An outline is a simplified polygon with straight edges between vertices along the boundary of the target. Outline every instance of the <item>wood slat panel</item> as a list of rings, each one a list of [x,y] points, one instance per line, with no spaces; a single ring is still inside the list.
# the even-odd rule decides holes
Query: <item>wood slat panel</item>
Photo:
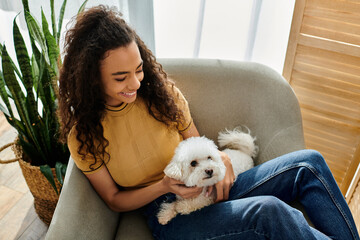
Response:
[[[329,89],[333,89],[333,91],[337,91],[338,95],[339,96],[355,103],[355,105],[360,96],[360,86],[355,84],[343,81],[339,79],[331,78],[322,76],[315,73],[304,72],[300,72],[297,70],[293,70],[293,76],[294,84],[295,86],[298,82],[295,81],[305,82],[303,83],[309,82],[309,81]],[[316,67],[309,66],[303,65],[301,67],[301,62],[296,64],[297,69],[311,68],[311,70],[316,71]]]
[[[353,194],[351,200],[349,204],[349,207],[351,211],[353,214],[356,225],[358,230],[360,230],[360,180],[359,182],[358,180],[357,185]]]
[[[360,162],[360,135],[355,143],[356,148],[350,163],[348,169],[346,173],[343,181],[341,182],[340,187],[342,189],[346,189],[347,191],[355,175],[357,167],[359,166]],[[360,202],[359,203],[360,205]]]
[[[308,108],[302,108],[301,111],[302,111],[302,115],[304,122],[304,124],[308,124],[308,121],[310,121],[318,126],[319,129],[325,131],[329,131],[333,132],[340,131],[344,131],[344,134],[349,133],[345,136],[349,138],[354,138],[358,137],[359,132],[359,128],[353,126],[337,120],[335,119],[330,118],[325,115],[325,116]]]
[[[294,64],[293,74],[297,73],[301,73],[305,75],[305,77],[309,77],[313,80],[327,80],[333,82],[329,85],[343,83],[343,86],[340,88],[345,88],[345,84],[346,85],[348,90],[355,89],[355,92],[358,92],[360,81],[360,77],[356,75],[338,71],[332,69],[328,69],[325,67],[323,67],[305,63],[300,61],[297,61],[295,65]],[[338,87],[340,86],[335,86]]]
[[[300,78],[305,78],[328,85],[355,93],[360,94],[360,68],[354,67],[353,65],[338,63],[340,62],[329,61],[322,58],[317,58],[312,56],[306,55],[299,53],[296,60],[297,64],[294,68],[294,73],[292,74],[299,73],[302,75]]]
[[[343,21],[347,23],[358,24],[360,21],[360,14],[354,13],[352,14],[348,12],[340,11],[338,9],[322,8],[317,8],[309,6],[305,8],[304,15],[305,16],[316,17],[329,19],[337,21]]]
[[[321,145],[323,145],[332,149],[340,149],[340,151],[335,151],[337,152],[333,155],[348,156],[350,159],[353,155],[352,154],[355,150],[354,146],[344,144],[340,141],[335,141],[338,140],[327,136],[327,134],[322,134],[316,131],[306,131],[305,135],[309,141],[317,142]],[[334,150],[330,150],[331,153]],[[350,160],[348,160],[349,164]]]
[[[304,45],[306,46],[315,47],[321,49],[332,51],[339,53],[346,54],[351,56],[360,57],[360,46],[348,43],[341,42],[334,40],[323,38],[317,36],[309,35],[302,33],[298,35],[298,44]]]
[[[310,56],[305,55],[300,53],[301,54],[297,54],[296,63],[293,69],[294,73],[304,73],[306,78],[311,78],[311,80],[320,81],[324,84],[359,94],[360,94],[360,67],[356,67],[351,65],[344,65],[340,63]]]
[[[289,81],[299,99],[303,120],[305,140],[306,146],[320,151],[326,159],[343,194],[345,194],[357,167],[360,161],[360,25],[360,0],[297,0],[294,10],[294,14],[283,73],[284,77]]]
[[[330,139],[338,144],[342,147],[346,149],[353,149],[353,147],[352,146],[356,136],[353,137],[349,134],[347,134],[341,131],[341,136],[340,134],[336,134],[335,131],[329,131],[329,129],[325,129],[325,130],[320,128],[318,123],[314,122],[306,122],[306,124],[304,124],[304,131],[308,133],[310,132],[314,134],[323,136],[325,138]]]
[[[330,114],[327,112],[320,110],[320,111],[312,106],[300,104],[303,111],[304,110],[308,111],[308,117],[314,118],[314,121],[318,121],[322,123],[327,125],[327,127],[337,128],[342,129],[346,129],[350,130],[357,131],[359,127],[354,127],[354,126],[351,121],[349,121],[346,119],[339,118],[334,114]],[[304,120],[307,116],[303,116]],[[332,131],[332,128],[328,130]]]
[[[312,108],[322,109],[323,112],[327,112],[328,115],[335,116],[353,121],[360,123],[359,119],[360,115],[359,110],[347,106],[341,105],[346,101],[341,101],[338,99],[331,99],[331,96],[324,94],[319,95],[315,98],[310,95],[315,93],[312,91],[307,88],[309,87],[316,88],[311,83],[305,82],[302,87],[300,80],[297,80],[297,84],[296,88],[302,105],[307,106],[312,106]]]
[[[326,59],[329,63],[334,62],[338,63],[336,64],[341,64],[342,67],[345,67],[344,71],[346,71],[354,69],[358,69],[360,68],[359,64],[360,58],[348,55],[338,53],[334,51],[325,50],[318,48],[308,46],[304,46],[299,44],[298,46],[297,44],[297,49],[296,58],[300,55],[304,55],[313,58],[317,58]],[[355,74],[351,72],[350,72],[350,74]]]
[[[347,126],[355,129],[360,127],[360,120],[358,117],[360,113],[353,111],[353,108],[345,109],[345,107],[342,107],[341,103],[345,104],[350,102],[340,98],[335,98],[332,100],[340,102],[340,105],[334,105],[336,104],[331,105],[331,96],[323,93],[319,93],[315,90],[310,90],[308,84],[303,87],[299,85],[299,80],[297,85],[293,87],[298,96],[300,103],[301,107],[309,109],[322,114],[326,118],[332,118],[340,124],[341,122],[343,127]],[[309,98],[310,103],[306,104],[306,102],[302,102]],[[315,94],[317,94],[316,99],[311,96]],[[336,122],[332,122],[333,124]]]
[[[358,199],[354,199],[356,188],[359,187],[359,191],[360,189],[360,165],[356,167],[356,171],[354,175],[353,182],[349,188],[346,194],[346,199],[348,204],[349,203],[356,204],[359,211],[358,214],[359,221],[360,219],[360,191],[358,193]],[[360,149],[358,146],[357,150],[354,155],[355,158],[360,157]],[[358,145],[359,147],[360,143],[360,136],[359,138]],[[360,222],[358,222],[359,224],[360,226]],[[354,203],[353,201],[354,200]]]
[[[306,0],[296,0],[295,3],[292,21],[290,32],[289,41],[285,58],[283,73],[284,78],[289,82],[290,82],[291,78],[291,73],[292,71],[295,58],[297,45],[301,26],[304,10],[305,10]]]
[[[353,155],[354,149],[350,148],[350,149],[351,150],[347,151],[343,148],[339,148],[337,144],[327,140],[328,139],[324,139],[321,135],[317,135],[317,136],[307,132],[305,134],[307,143],[308,142],[312,142],[323,149],[326,149],[328,153],[335,157],[337,157],[342,158],[341,163],[342,164],[344,163],[349,164],[351,159]],[[347,166],[341,166],[340,168],[344,170],[346,170]]]
[[[359,36],[360,33],[359,28],[359,23],[354,21],[350,22],[346,22],[345,19],[334,19],[328,18],[321,16],[310,16],[306,15],[306,13],[309,9],[306,8],[302,24],[302,28],[304,26],[308,26],[317,28],[322,29],[326,29],[331,32],[336,32],[342,34],[337,34],[336,38],[339,37],[344,34]],[[322,9],[324,13],[328,12],[328,9]],[[342,12],[343,15],[346,15],[348,13]],[[360,17],[360,15],[356,15],[356,18]],[[317,34],[313,34],[319,36],[321,36]],[[343,42],[347,42],[346,40]]]
[[[345,12],[352,15],[358,15],[360,12],[360,2],[358,1],[354,1],[334,0],[307,0],[306,3],[306,8],[321,8],[330,9],[334,11],[341,12]]]
[[[360,42],[360,25],[349,24],[342,22],[334,21],[326,19],[305,16],[303,20],[303,24],[300,32],[308,35],[312,35],[328,39],[330,39],[346,43],[357,44]]]

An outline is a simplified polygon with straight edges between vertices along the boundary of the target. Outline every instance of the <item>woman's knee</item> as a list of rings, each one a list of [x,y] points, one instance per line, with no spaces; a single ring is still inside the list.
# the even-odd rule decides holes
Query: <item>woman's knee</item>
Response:
[[[315,150],[309,149],[305,150],[300,151],[302,162],[303,162],[315,168],[316,169],[326,167],[326,168],[328,167],[324,158],[321,153]]]
[[[266,221],[272,221],[275,219],[281,218],[286,215],[294,215],[302,214],[301,212],[296,209],[293,208],[281,200],[276,197],[272,196],[259,196],[254,202],[253,208],[257,210],[254,211],[258,216],[259,217]]]

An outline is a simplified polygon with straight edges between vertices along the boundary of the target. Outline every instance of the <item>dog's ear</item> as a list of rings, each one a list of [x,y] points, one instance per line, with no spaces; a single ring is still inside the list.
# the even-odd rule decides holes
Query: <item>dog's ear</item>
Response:
[[[182,176],[182,172],[180,164],[173,161],[174,162],[170,162],[164,170],[164,172],[168,177],[173,178],[177,180],[181,180]]]

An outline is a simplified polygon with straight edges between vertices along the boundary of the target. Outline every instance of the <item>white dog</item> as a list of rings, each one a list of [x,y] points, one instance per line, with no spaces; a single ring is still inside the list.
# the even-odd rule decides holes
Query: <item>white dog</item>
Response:
[[[164,171],[167,176],[183,182],[186,186],[191,187],[195,186],[200,187],[204,187],[202,193],[197,197],[189,199],[184,199],[177,195],[175,201],[170,203],[162,203],[159,212],[157,216],[160,224],[165,225],[178,214],[188,214],[192,212],[214,203],[216,196],[216,191],[210,196],[206,196],[206,186],[212,186],[224,178],[226,170],[217,147],[213,141],[205,137],[192,137],[183,141],[179,144],[171,161]],[[230,157],[235,176],[236,177],[241,173],[253,167],[254,166],[253,159],[256,155],[258,149],[254,142],[255,138],[250,135],[250,130],[247,134],[239,129],[241,128],[236,128],[231,131],[227,130],[219,133],[218,142],[220,147],[229,147],[223,151]]]

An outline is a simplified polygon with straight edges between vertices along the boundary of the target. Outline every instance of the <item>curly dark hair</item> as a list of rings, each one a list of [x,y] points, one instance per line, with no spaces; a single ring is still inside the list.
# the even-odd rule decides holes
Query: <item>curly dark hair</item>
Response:
[[[105,149],[109,144],[108,140],[104,137],[101,122],[105,114],[105,93],[101,82],[100,63],[107,51],[127,46],[134,41],[138,46],[143,63],[144,78],[138,91],[138,96],[142,97],[147,104],[149,113],[156,119],[169,126],[183,120],[182,112],[175,103],[173,94],[170,92],[174,85],[155,58],[153,54],[135,32],[122,18],[122,14],[115,9],[102,5],[88,9],[75,18],[75,25],[66,32],[63,64],[60,71],[59,100],[58,114],[61,122],[61,133],[60,140],[65,143],[69,132],[75,127],[77,140],[81,143],[77,152],[84,158],[87,154],[91,154],[95,160],[94,165],[99,158],[105,160],[111,158]]]

